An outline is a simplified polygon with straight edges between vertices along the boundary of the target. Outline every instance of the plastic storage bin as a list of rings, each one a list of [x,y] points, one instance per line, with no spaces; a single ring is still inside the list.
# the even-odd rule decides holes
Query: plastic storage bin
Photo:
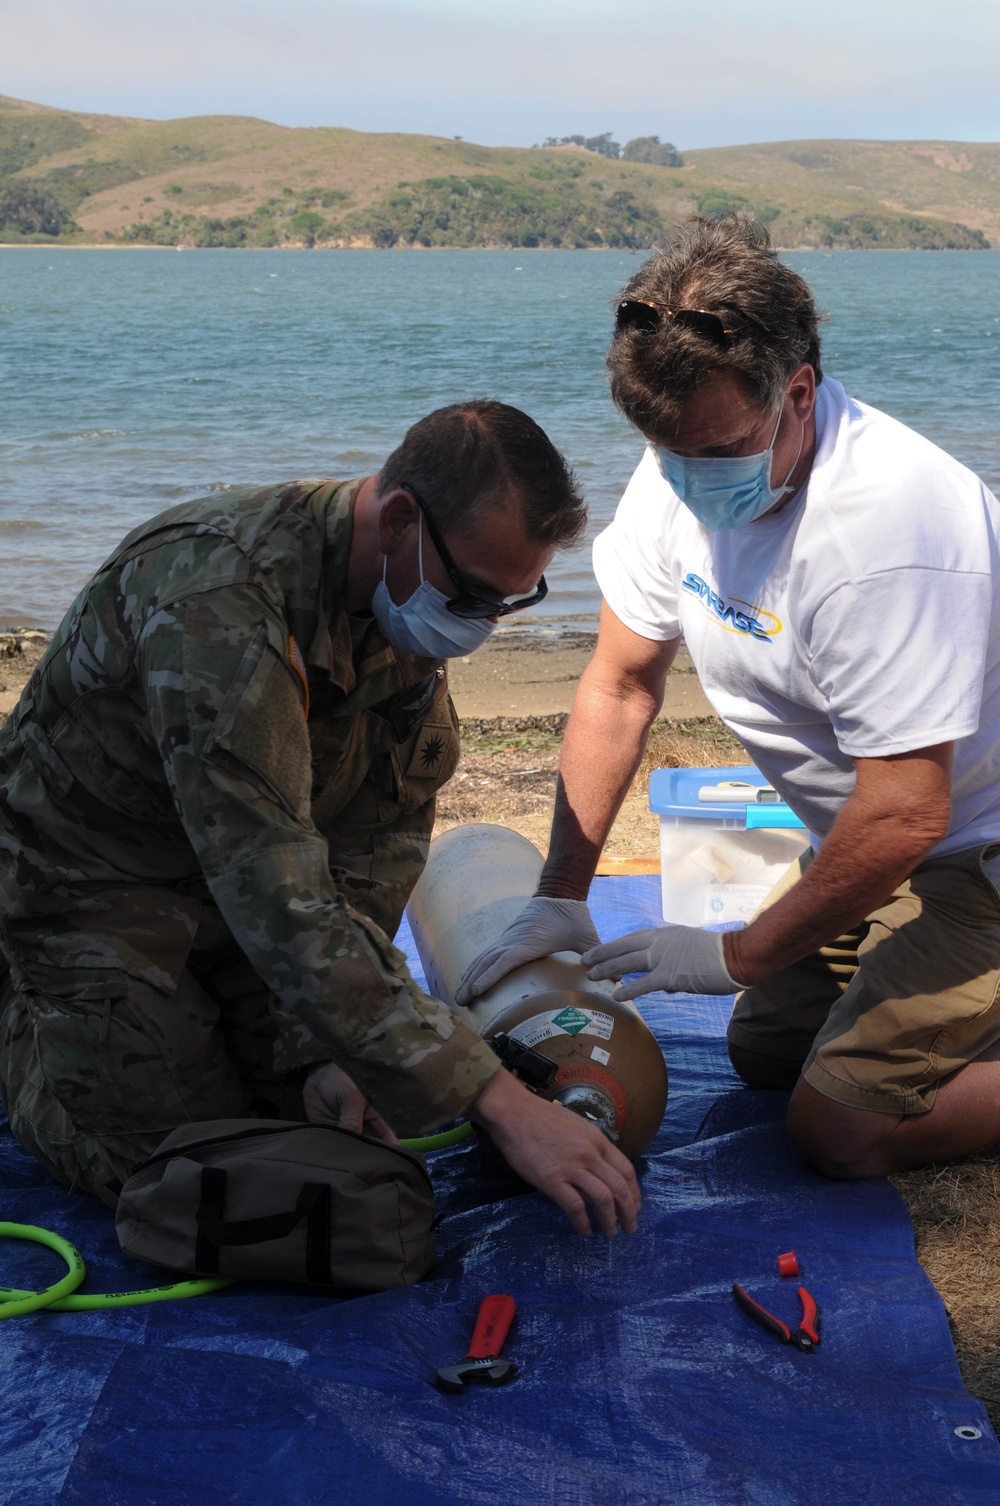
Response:
[[[651,773],[649,789],[650,810],[659,815],[662,907],[665,921],[695,926],[747,921],[787,867],[810,845],[808,833],[789,807],[772,794],[759,802],[756,790],[769,790],[765,779],[754,766],[729,768],[660,769]]]

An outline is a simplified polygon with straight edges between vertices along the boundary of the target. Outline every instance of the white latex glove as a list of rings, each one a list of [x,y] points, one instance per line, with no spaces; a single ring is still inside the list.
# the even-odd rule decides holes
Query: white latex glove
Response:
[[[724,960],[723,934],[677,924],[633,931],[613,941],[593,948],[581,958],[589,968],[588,977],[592,979],[622,978],[623,974],[641,972],[647,976],[622,985],[613,994],[617,1000],[626,1000],[657,990],[698,994],[731,994],[744,987],[731,977]]]
[[[479,955],[464,972],[456,992],[456,1003],[466,1006],[519,966],[561,951],[583,952],[599,944],[599,937],[585,901],[535,896],[529,900],[524,909],[494,944]]]
[[[303,1102],[306,1120],[310,1123],[329,1124],[398,1144],[396,1135],[388,1124],[366,1098],[348,1074],[333,1063],[324,1063],[312,1068],[303,1085]]]

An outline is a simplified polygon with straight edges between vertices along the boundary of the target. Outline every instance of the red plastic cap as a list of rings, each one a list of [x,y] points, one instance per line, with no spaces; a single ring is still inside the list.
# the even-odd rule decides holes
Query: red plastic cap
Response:
[[[797,1276],[799,1273],[799,1267],[797,1257],[794,1250],[778,1255],[777,1262],[779,1272],[781,1276]]]

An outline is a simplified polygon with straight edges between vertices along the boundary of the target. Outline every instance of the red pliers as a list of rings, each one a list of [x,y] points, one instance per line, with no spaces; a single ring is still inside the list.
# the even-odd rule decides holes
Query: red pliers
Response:
[[[785,1343],[791,1343],[803,1352],[812,1353],[820,1342],[820,1315],[817,1303],[806,1288],[798,1287],[798,1294],[802,1308],[802,1318],[799,1326],[794,1329],[768,1312],[756,1302],[740,1284],[734,1283],[732,1289],[733,1295],[741,1308],[755,1321]]]

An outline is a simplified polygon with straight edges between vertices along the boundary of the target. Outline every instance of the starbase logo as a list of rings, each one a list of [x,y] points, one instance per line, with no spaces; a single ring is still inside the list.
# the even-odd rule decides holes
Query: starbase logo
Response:
[[[728,631],[751,637],[770,645],[774,636],[781,632],[783,625],[780,619],[759,606],[737,599],[727,601],[715,591],[701,577],[689,571],[682,582],[683,590],[699,598],[701,605],[712,620]]]

